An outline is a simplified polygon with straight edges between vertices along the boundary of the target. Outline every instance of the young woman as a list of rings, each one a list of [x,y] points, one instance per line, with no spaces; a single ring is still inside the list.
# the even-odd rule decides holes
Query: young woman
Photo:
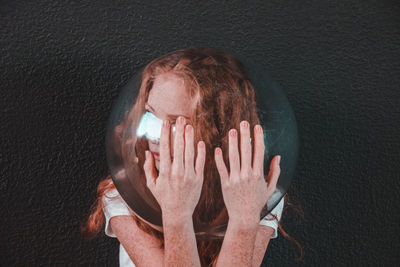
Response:
[[[155,59],[146,66],[143,72],[139,95],[126,120],[116,128],[121,130],[147,112],[164,121],[159,143],[139,138],[132,144],[132,140],[121,144],[121,156],[130,157],[134,145],[136,160],[141,167],[135,170],[161,208],[163,225],[162,232],[144,221],[130,209],[118,193],[110,177],[99,183],[98,190],[98,200],[84,230],[85,236],[96,235],[106,223],[106,235],[119,238],[120,244],[120,266],[260,266],[270,239],[277,237],[277,230],[284,203],[284,199],[260,222],[259,218],[262,209],[275,190],[280,171],[280,155],[273,158],[266,181],[264,177],[264,139],[257,112],[253,86],[246,76],[243,65],[229,54],[219,50],[203,48],[178,50]],[[214,222],[228,220],[228,226],[223,239],[209,240],[196,240],[192,221]],[[123,135],[117,131],[116,140]],[[176,129],[171,136],[171,125]]]

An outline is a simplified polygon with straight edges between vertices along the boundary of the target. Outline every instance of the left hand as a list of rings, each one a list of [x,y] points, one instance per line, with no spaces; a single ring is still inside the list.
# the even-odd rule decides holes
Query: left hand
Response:
[[[161,132],[160,143],[160,166],[159,177],[155,177],[154,160],[149,151],[146,151],[146,160],[143,167],[145,172],[148,187],[158,202],[161,208],[163,219],[172,219],[178,221],[182,219],[191,218],[195,208],[199,200],[204,178],[204,168],[206,152],[205,143],[201,141],[197,143],[198,151],[195,164],[194,161],[194,133],[192,125],[186,125],[185,118],[180,116],[177,121],[174,142],[173,160],[171,164],[170,151],[170,125],[168,121],[164,122]]]
[[[264,168],[263,170],[265,148],[263,130],[259,124],[254,127],[254,138],[255,146],[253,165],[252,162],[252,149],[250,139],[250,127],[247,121],[240,122],[240,134],[241,138],[240,142],[241,154],[239,158],[237,131],[234,129],[229,130],[229,156],[230,172],[229,174],[222,157],[222,152],[220,148],[215,148],[215,161],[221,179],[221,183],[224,201],[229,215],[229,220],[245,224],[249,221],[259,221],[262,209],[275,191],[278,178],[280,174],[280,156],[275,156],[271,163],[271,168],[266,182],[264,176]]]

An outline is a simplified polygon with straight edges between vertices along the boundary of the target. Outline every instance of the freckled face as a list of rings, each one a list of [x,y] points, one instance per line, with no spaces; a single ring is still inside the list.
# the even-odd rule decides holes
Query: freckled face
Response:
[[[149,93],[149,97],[145,107],[147,111],[152,112],[155,116],[164,121],[168,119],[173,125],[178,116],[182,116],[186,117],[186,122],[190,124],[189,118],[194,110],[194,102],[190,97],[184,79],[170,72],[168,73],[164,73],[157,76],[154,81],[153,86]],[[149,140],[149,148],[155,159],[155,165],[158,171],[160,166],[159,149],[159,145]],[[171,139],[170,142],[171,157],[173,154],[173,141],[172,134],[170,134]]]

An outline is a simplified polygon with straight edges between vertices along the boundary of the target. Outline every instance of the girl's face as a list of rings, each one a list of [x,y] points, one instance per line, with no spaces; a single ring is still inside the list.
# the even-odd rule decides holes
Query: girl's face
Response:
[[[145,109],[153,114],[161,120],[169,120],[172,124],[174,124],[179,115],[185,117],[187,124],[191,124],[190,117],[194,109],[194,103],[187,91],[184,79],[170,72],[158,75],[155,79],[152,88],[150,91],[148,100],[145,105]],[[155,161],[155,167],[159,170],[160,163],[159,146],[156,142],[148,141],[149,145],[149,149],[153,154]],[[173,141],[172,134],[170,134],[170,145],[171,157],[173,154]]]

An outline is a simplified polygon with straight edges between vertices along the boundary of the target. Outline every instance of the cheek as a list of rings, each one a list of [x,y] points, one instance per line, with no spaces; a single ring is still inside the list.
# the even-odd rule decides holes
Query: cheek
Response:
[[[160,151],[159,146],[160,145],[155,142],[149,141],[148,142],[148,146],[150,150],[155,151]],[[171,132],[170,137],[169,143],[170,149],[170,153],[173,158],[174,146],[174,136]]]

